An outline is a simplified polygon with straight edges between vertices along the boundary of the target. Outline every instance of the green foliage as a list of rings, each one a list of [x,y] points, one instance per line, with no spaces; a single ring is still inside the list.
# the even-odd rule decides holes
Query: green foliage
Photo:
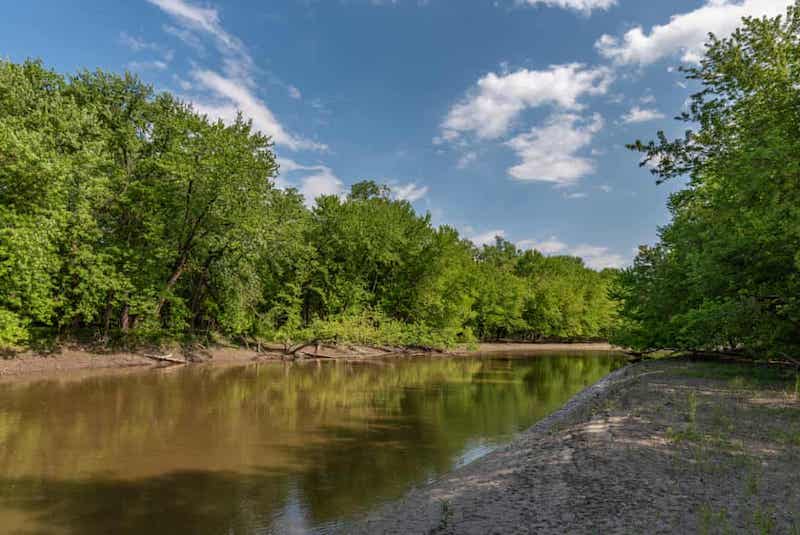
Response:
[[[389,187],[369,181],[354,183],[348,197],[322,196],[310,210],[297,190],[274,188],[278,167],[271,142],[240,115],[230,125],[211,121],[169,94],[157,94],[134,76],[85,71],[67,79],[32,61],[21,64],[0,61],[0,346],[25,343],[28,328],[61,336],[90,334],[94,340],[179,340],[196,336],[290,342],[318,339],[355,343],[443,347],[484,338],[596,337],[604,335],[615,320],[616,304],[606,295],[613,273],[588,270],[579,259],[519,251],[505,240],[478,250],[450,227],[434,228],[428,215],[418,215],[408,202],[394,199]]]
[[[0,348],[10,348],[14,347],[18,344],[27,341],[28,333],[21,318],[9,310],[0,309]]]
[[[642,248],[633,266],[622,273],[613,293],[622,303],[620,327],[615,336],[616,342],[641,350],[664,348],[739,351],[753,354],[794,355],[800,347],[800,167],[800,8],[795,4],[784,17],[744,20],[741,28],[725,39],[710,38],[706,55],[699,67],[687,69],[688,77],[702,85],[682,119],[696,126],[681,139],[670,140],[660,132],[657,141],[633,144],[631,148],[643,152],[661,181],[688,173],[688,187],[672,195],[668,204],[674,220],[660,230],[660,244]]]

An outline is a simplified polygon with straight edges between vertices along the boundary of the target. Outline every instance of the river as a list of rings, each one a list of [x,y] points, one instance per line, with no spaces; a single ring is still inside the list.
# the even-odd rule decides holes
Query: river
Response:
[[[0,530],[4,533],[145,534],[200,533],[218,534],[324,532],[450,470],[483,455],[563,405],[573,395],[623,363],[621,356],[607,353],[573,353],[445,358],[399,358],[364,362],[320,361],[297,363],[268,363],[226,367],[201,365],[87,377],[0,384]]]

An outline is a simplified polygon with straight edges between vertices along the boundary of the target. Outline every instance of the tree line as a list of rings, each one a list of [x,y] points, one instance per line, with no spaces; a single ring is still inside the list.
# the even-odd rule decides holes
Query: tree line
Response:
[[[355,183],[346,196],[320,196],[309,210],[297,190],[274,187],[279,170],[271,142],[240,115],[231,125],[209,119],[168,93],[158,93],[132,75],[84,71],[68,78],[45,68],[40,62],[0,62],[0,347],[22,347],[40,338],[91,337],[104,343],[209,338],[288,342],[313,339],[439,347],[477,340],[610,337],[615,343],[641,352],[668,349],[793,357],[800,349],[800,2],[779,18],[746,18],[730,38],[711,37],[700,65],[684,69],[689,80],[701,87],[678,118],[688,125],[684,136],[673,140],[660,131],[656,140],[631,144],[660,181],[686,177],[687,185],[669,197],[670,223],[659,229],[659,242],[641,248],[631,267],[621,271],[588,269],[578,258],[523,251],[502,238],[479,248],[448,226],[437,227],[405,201],[394,198],[389,187],[369,181]]]
[[[106,344],[198,339],[293,342],[311,339],[439,347],[470,341],[503,338],[588,338],[608,336],[616,320],[617,303],[608,293],[617,272],[589,270],[579,258],[523,251],[499,237],[494,244],[477,247],[449,226],[432,226],[429,215],[419,215],[408,202],[394,198],[389,187],[369,181],[355,183],[346,196],[320,196],[310,210],[297,190],[275,188],[279,169],[271,141],[241,115],[229,124],[209,119],[169,93],[159,93],[130,74],[82,71],[69,78],[44,67],[40,61],[0,62],[0,347],[23,347],[43,339],[89,339]]]
[[[711,37],[700,65],[686,69],[687,77],[701,87],[679,118],[688,124],[685,136],[671,140],[661,131],[654,142],[635,142],[630,148],[641,151],[660,181],[688,176],[688,185],[670,197],[669,205],[673,221],[660,229],[660,241],[653,247],[642,247],[631,268],[624,270],[615,284],[615,296],[623,304],[614,338],[619,344],[645,351],[663,348],[796,358],[800,349],[800,1],[781,18],[745,18],[740,28],[727,38]]]

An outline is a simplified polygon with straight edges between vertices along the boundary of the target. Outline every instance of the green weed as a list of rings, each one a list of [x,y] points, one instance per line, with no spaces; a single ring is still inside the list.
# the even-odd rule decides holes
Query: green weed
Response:
[[[687,397],[687,413],[686,415],[687,421],[693,424],[696,422],[697,410],[697,406],[698,404],[696,394],[695,392],[690,392]]]
[[[775,514],[772,508],[763,509],[759,504],[753,514],[753,526],[759,535],[769,535],[775,532]]]
[[[708,535],[712,533],[722,533],[727,535],[734,532],[727,517],[727,510],[724,508],[718,511],[714,511],[709,504],[704,504],[700,509],[698,513],[698,532],[702,535]]]
[[[447,529],[450,523],[452,518],[453,512],[451,508],[449,500],[443,499],[440,502],[441,509],[440,520],[439,525],[429,531],[429,534],[433,535],[433,534],[441,532]]]

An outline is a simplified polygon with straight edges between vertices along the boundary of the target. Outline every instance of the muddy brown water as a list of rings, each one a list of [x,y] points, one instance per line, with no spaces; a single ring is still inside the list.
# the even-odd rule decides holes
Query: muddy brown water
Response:
[[[357,363],[334,361],[293,364],[270,363],[231,367],[202,366],[169,368],[132,374],[0,384],[0,533],[116,533],[300,533],[329,531],[369,510],[486,453],[563,405],[571,396],[624,363],[620,354],[586,352],[473,357],[398,359]]]

